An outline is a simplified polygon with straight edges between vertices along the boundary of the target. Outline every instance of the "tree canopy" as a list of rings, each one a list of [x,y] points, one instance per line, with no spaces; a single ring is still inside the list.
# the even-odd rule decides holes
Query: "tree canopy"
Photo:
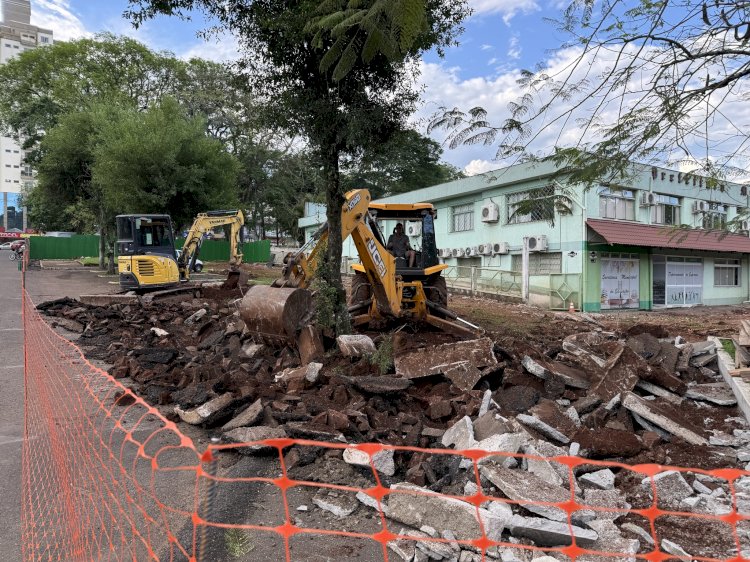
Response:
[[[244,53],[237,66],[248,76],[248,86],[263,99],[272,122],[288,131],[299,131],[321,163],[330,231],[330,236],[321,276],[336,294],[338,318],[346,318],[344,295],[340,277],[342,242],[340,238],[340,210],[344,201],[340,172],[341,159],[347,155],[356,155],[366,148],[386,142],[404,126],[418,99],[418,92],[414,86],[414,75],[419,57],[426,50],[447,45],[454,41],[461,22],[470,13],[464,1],[441,0],[400,2],[377,0],[346,2],[331,0],[238,0],[228,3],[222,0],[131,0],[128,14],[136,25],[158,14],[185,15],[188,10],[201,9],[238,38]],[[387,50],[385,37],[400,37],[397,51]],[[403,25],[415,9],[420,11],[417,27]],[[386,4],[391,7],[369,23],[367,19]],[[352,10],[358,10],[361,15],[351,18]]]
[[[745,126],[750,64],[750,29],[746,3],[696,0],[663,1],[573,0],[567,6],[557,26],[571,38],[556,52],[557,70],[547,64],[522,72],[518,82],[524,90],[521,98],[509,106],[509,118],[496,121],[482,108],[444,110],[432,123],[432,128],[448,128],[450,145],[481,143],[498,145],[497,158],[503,159],[541,155],[559,160],[565,171],[573,171],[580,180],[589,182],[628,174],[631,161],[668,164],[689,163],[695,170],[713,177],[747,177],[747,153],[750,134]]]

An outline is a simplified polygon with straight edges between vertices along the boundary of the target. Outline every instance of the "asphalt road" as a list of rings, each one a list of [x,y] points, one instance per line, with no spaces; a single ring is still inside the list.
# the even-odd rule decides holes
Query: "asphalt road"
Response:
[[[0,251],[0,356],[0,517],[3,523],[0,527],[0,551],[5,562],[21,561],[21,455],[23,432],[24,370],[23,331],[21,311],[21,275],[16,261],[9,261],[9,251]]]

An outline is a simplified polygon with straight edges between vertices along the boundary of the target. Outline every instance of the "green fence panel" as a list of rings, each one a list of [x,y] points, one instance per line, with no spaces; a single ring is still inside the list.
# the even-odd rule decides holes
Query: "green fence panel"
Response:
[[[30,259],[75,259],[83,257],[98,257],[99,253],[99,235],[76,235],[69,237],[56,237],[34,236],[30,237]]]
[[[220,262],[229,260],[229,243],[224,240],[204,240],[201,246],[199,257],[203,261],[211,261]],[[270,240],[263,240],[261,241],[246,243],[242,245],[243,259],[243,263],[266,263],[270,258]],[[182,248],[185,239],[178,239],[174,242],[177,249]]]

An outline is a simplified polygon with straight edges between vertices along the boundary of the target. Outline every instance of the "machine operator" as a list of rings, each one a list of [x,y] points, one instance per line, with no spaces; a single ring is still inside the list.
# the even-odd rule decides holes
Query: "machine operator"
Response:
[[[401,257],[406,259],[408,263],[408,267],[415,267],[416,254],[410,245],[409,239],[404,233],[404,229],[403,224],[397,223],[392,234],[387,243],[387,249],[393,256],[397,258]]]

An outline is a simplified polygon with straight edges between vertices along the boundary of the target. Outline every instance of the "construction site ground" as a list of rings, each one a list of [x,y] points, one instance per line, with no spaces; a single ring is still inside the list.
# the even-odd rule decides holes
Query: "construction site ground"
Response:
[[[595,458],[636,463],[654,463],[702,468],[743,467],[729,446],[708,447],[709,436],[719,440],[743,433],[747,427],[736,406],[717,406],[682,398],[688,386],[714,384],[710,369],[686,366],[681,379],[645,361],[662,352],[676,361],[681,349],[666,343],[678,336],[699,346],[708,336],[731,337],[737,334],[739,321],[750,317],[749,306],[698,307],[647,312],[627,311],[602,314],[572,314],[466,296],[451,296],[449,307],[460,316],[485,328],[494,357],[478,371],[477,384],[458,389],[442,377],[415,377],[408,392],[396,395],[371,389],[377,376],[387,384],[399,383],[392,369],[381,376],[376,362],[327,353],[311,385],[304,365],[287,352],[245,349],[252,344],[237,326],[231,303],[242,295],[217,291],[200,299],[175,298],[142,314],[121,306],[102,314],[66,301],[47,310],[48,321],[70,339],[78,341],[87,356],[160,408],[171,420],[185,420],[197,406],[226,392],[234,395],[234,416],[256,399],[264,404],[263,425],[283,426],[290,436],[334,441],[336,434],[363,441],[376,440],[387,444],[461,448],[458,443],[446,443],[444,436],[467,417],[476,429],[480,408],[490,394],[508,436],[523,430],[516,420],[529,413],[561,430],[576,431],[566,416],[589,418],[592,433],[582,432],[581,446]],[[59,263],[55,269],[32,268],[27,274],[27,289],[35,303],[88,294],[117,293],[116,277]],[[274,487],[247,486],[220,490],[214,507],[221,521],[272,526],[283,522],[283,506]],[[302,488],[289,495],[296,524],[308,528],[355,530],[375,533],[381,528],[378,513],[362,505],[344,520],[320,504],[314,490]],[[396,483],[406,480],[439,492],[463,496],[471,483],[455,464],[415,455],[396,455]],[[580,360],[584,365],[592,349],[618,366],[616,385],[629,378],[632,384],[621,389],[598,385],[605,404],[586,404],[588,386],[575,382],[580,371],[558,373],[559,361],[574,358],[562,340],[580,333],[575,347],[587,349]],[[383,560],[379,545],[372,541],[308,534],[293,537],[292,553],[295,560]],[[371,477],[333,452],[307,457],[302,449],[289,459],[293,478],[359,487],[372,486]],[[695,556],[731,557],[731,539],[700,520],[675,522],[664,517],[659,529]],[[374,330],[366,332],[380,348],[388,340],[394,356],[443,349],[457,342],[450,335],[408,329],[389,333],[389,339]],[[272,533],[253,533],[248,553],[229,559],[226,537],[216,529],[208,547],[213,560],[283,559],[283,541]],[[627,409],[653,404],[705,445],[670,438],[644,421],[640,427],[614,399],[638,403]],[[278,477],[279,459],[234,453],[219,457],[219,474],[232,479],[247,475]],[[179,423],[180,430],[193,439],[199,450],[222,436],[221,423]],[[616,485],[632,507],[648,507],[648,493],[634,475],[620,472]],[[280,267],[244,266],[252,283],[269,284],[281,274]],[[223,276],[225,265],[206,263],[204,280]],[[529,430],[539,448],[547,441],[548,426]],[[635,541],[637,536],[622,526],[618,541]],[[250,354],[244,371],[237,369],[237,354]],[[619,522],[645,526],[637,517],[629,515]],[[200,309],[209,321],[187,322]],[[196,381],[195,372],[209,373],[209,380]],[[152,327],[170,332],[165,342]],[[358,411],[341,417],[336,411],[348,408]],[[642,542],[637,552],[648,552],[649,545]],[[566,450],[558,442],[548,450]],[[637,379],[641,395],[632,394]],[[518,561],[530,560],[519,550]],[[730,447],[746,447],[735,439]],[[238,396],[247,397],[239,408]],[[169,352],[164,361],[157,353]]]

